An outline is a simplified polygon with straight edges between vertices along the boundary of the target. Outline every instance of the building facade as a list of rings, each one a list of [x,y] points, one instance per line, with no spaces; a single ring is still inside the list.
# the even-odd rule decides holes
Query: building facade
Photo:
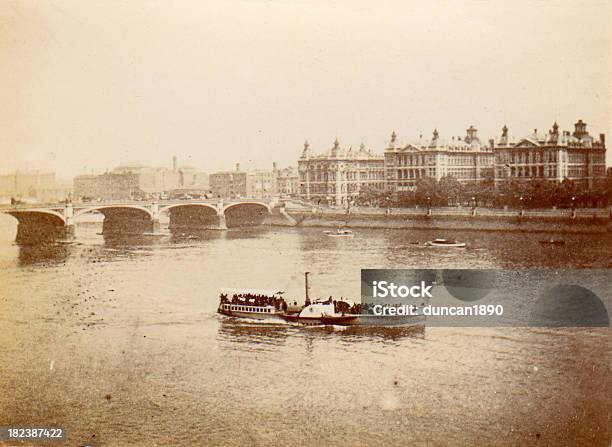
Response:
[[[278,193],[281,197],[284,196],[293,197],[299,195],[299,183],[298,172],[296,168],[291,166],[286,168],[280,169],[277,174],[277,185]]]
[[[194,167],[186,166],[177,169],[179,176],[178,181],[180,189],[190,189],[208,191],[209,189],[209,177],[208,173],[201,171]]]
[[[495,180],[497,184],[510,180],[521,181],[535,179],[562,182],[565,178],[592,188],[595,179],[606,177],[605,154],[605,134],[600,134],[598,141],[588,134],[585,123],[580,120],[575,123],[573,132],[566,131],[560,132],[556,121],[547,134],[538,133],[536,128],[532,134],[513,142],[509,139],[507,126],[502,127],[502,135],[495,146]]]
[[[57,181],[55,173],[35,170],[27,170],[23,171],[16,171],[5,174],[0,174],[0,200],[9,202],[11,198],[22,200],[42,202],[54,202],[68,199],[72,192],[71,186]]]
[[[29,171],[16,171],[9,173],[0,175],[0,195],[5,196],[34,197],[36,190],[41,189],[53,188],[55,185],[55,174],[51,172]]]
[[[138,178],[138,187],[146,194],[157,194],[180,188],[180,176],[178,168],[153,167],[138,165],[126,165],[117,167],[113,169],[112,174],[123,175],[128,175],[135,174]]]
[[[214,197],[231,198],[267,198],[277,195],[277,173],[276,166],[271,170],[263,170],[241,171],[238,163],[234,171],[223,171],[210,174],[209,179],[211,193]]]
[[[476,182],[493,177],[494,154],[492,141],[487,144],[482,144],[474,127],[470,126],[465,137],[453,137],[449,140],[442,141],[437,130],[433,131],[432,138],[428,141],[421,138],[415,142],[403,145],[397,143],[397,135],[393,131],[389,144],[384,153],[386,186],[388,191],[395,192],[413,190],[419,179],[427,177],[439,180],[443,177],[449,175],[463,183]]]
[[[235,171],[224,171],[211,173],[209,177],[209,182],[211,194],[215,197],[226,198],[241,197],[246,196],[246,172],[239,170],[238,164]]]
[[[253,198],[268,198],[277,195],[277,172],[274,170],[270,171],[266,170],[255,170],[253,171],[248,171],[246,178],[246,197]]]
[[[127,172],[125,173],[107,173],[96,175],[80,175],[75,177],[73,182],[74,198],[77,201],[102,200],[135,200],[144,198],[145,194],[140,188],[139,178],[138,174]]]
[[[336,139],[331,149],[325,153],[312,156],[309,144],[305,142],[301,157],[298,162],[299,197],[307,200],[334,205],[349,205],[359,194],[365,188],[385,191],[385,180],[384,157],[372,153],[362,144],[358,151],[341,148],[338,140]]]

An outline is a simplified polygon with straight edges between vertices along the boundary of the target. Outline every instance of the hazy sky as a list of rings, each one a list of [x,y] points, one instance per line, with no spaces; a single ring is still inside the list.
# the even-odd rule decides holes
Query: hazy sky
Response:
[[[0,122],[1,172],[28,166],[55,170],[65,177],[93,169],[99,172],[127,162],[170,166],[172,154],[178,156],[180,165],[194,165],[209,171],[229,169],[239,160],[244,168],[294,164],[307,137],[315,153],[329,148],[337,135],[342,145],[358,147],[361,142],[381,153],[394,128],[404,142],[438,128],[441,136],[462,135],[471,123],[478,127],[481,138],[497,137],[504,122],[516,138],[538,129],[546,132],[555,120],[567,131],[579,117],[586,121],[592,134],[611,137],[612,1],[379,1],[165,1],[83,1],[0,1]],[[611,164],[612,152],[609,148],[606,161]]]

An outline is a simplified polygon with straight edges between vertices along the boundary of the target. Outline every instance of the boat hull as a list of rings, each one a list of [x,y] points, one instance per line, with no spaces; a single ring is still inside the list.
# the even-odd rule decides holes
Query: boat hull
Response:
[[[281,315],[285,321],[307,325],[326,325],[349,326],[386,327],[396,326],[398,327],[425,325],[425,316],[420,315],[408,316],[379,316],[368,314],[360,314],[358,315],[330,316],[316,317],[301,317],[298,315]]]
[[[285,314],[281,316],[285,321],[307,325],[349,325],[354,324],[355,320],[357,319],[357,315],[326,316],[312,317],[303,317],[296,315]]]
[[[425,324],[425,316],[421,315],[390,315],[358,314],[303,316],[297,313],[287,313],[270,306],[264,307],[254,307],[232,304],[221,304],[218,309],[218,313],[230,317],[241,318],[255,320],[269,320],[274,319],[309,326],[333,325],[342,326],[388,327],[416,326]]]
[[[434,247],[458,248],[464,248],[466,247],[466,243],[442,243],[428,242],[424,244],[427,246]]]
[[[354,237],[354,233],[352,231],[348,230],[338,231],[333,231],[327,230],[323,232],[326,236],[331,237]]]
[[[416,326],[425,324],[426,318],[424,315],[397,315],[391,316],[389,315],[379,316],[371,314],[361,314],[357,316],[355,324],[359,326],[380,327],[399,326]]]

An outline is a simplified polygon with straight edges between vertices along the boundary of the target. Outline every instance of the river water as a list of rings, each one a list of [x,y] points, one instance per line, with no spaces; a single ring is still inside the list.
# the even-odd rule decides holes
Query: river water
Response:
[[[100,235],[101,223],[84,223],[77,226],[77,245],[14,246],[15,223],[9,216],[0,216],[0,425],[64,427],[68,436],[67,445],[193,445],[444,446],[467,445],[610,446],[612,424],[611,329],[476,328],[366,329],[320,328],[232,321],[215,313],[219,287],[243,287],[286,290],[288,296],[303,300],[303,271],[311,271],[312,295],[360,297],[360,268],[612,268],[612,234],[563,235],[565,246],[541,246],[536,241],[552,236],[540,233],[460,232],[448,235],[469,243],[468,250],[430,250],[411,244],[440,235],[430,231],[358,230],[355,239],[322,237],[322,230],[268,227],[209,232],[198,238],[153,237],[111,238]]]

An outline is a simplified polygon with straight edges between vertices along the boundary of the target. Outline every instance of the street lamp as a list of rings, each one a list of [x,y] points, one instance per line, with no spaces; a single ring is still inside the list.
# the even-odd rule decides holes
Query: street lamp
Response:
[[[520,199],[520,216],[523,216],[524,211],[523,210],[523,200],[524,200],[523,196],[520,196],[519,201]]]

